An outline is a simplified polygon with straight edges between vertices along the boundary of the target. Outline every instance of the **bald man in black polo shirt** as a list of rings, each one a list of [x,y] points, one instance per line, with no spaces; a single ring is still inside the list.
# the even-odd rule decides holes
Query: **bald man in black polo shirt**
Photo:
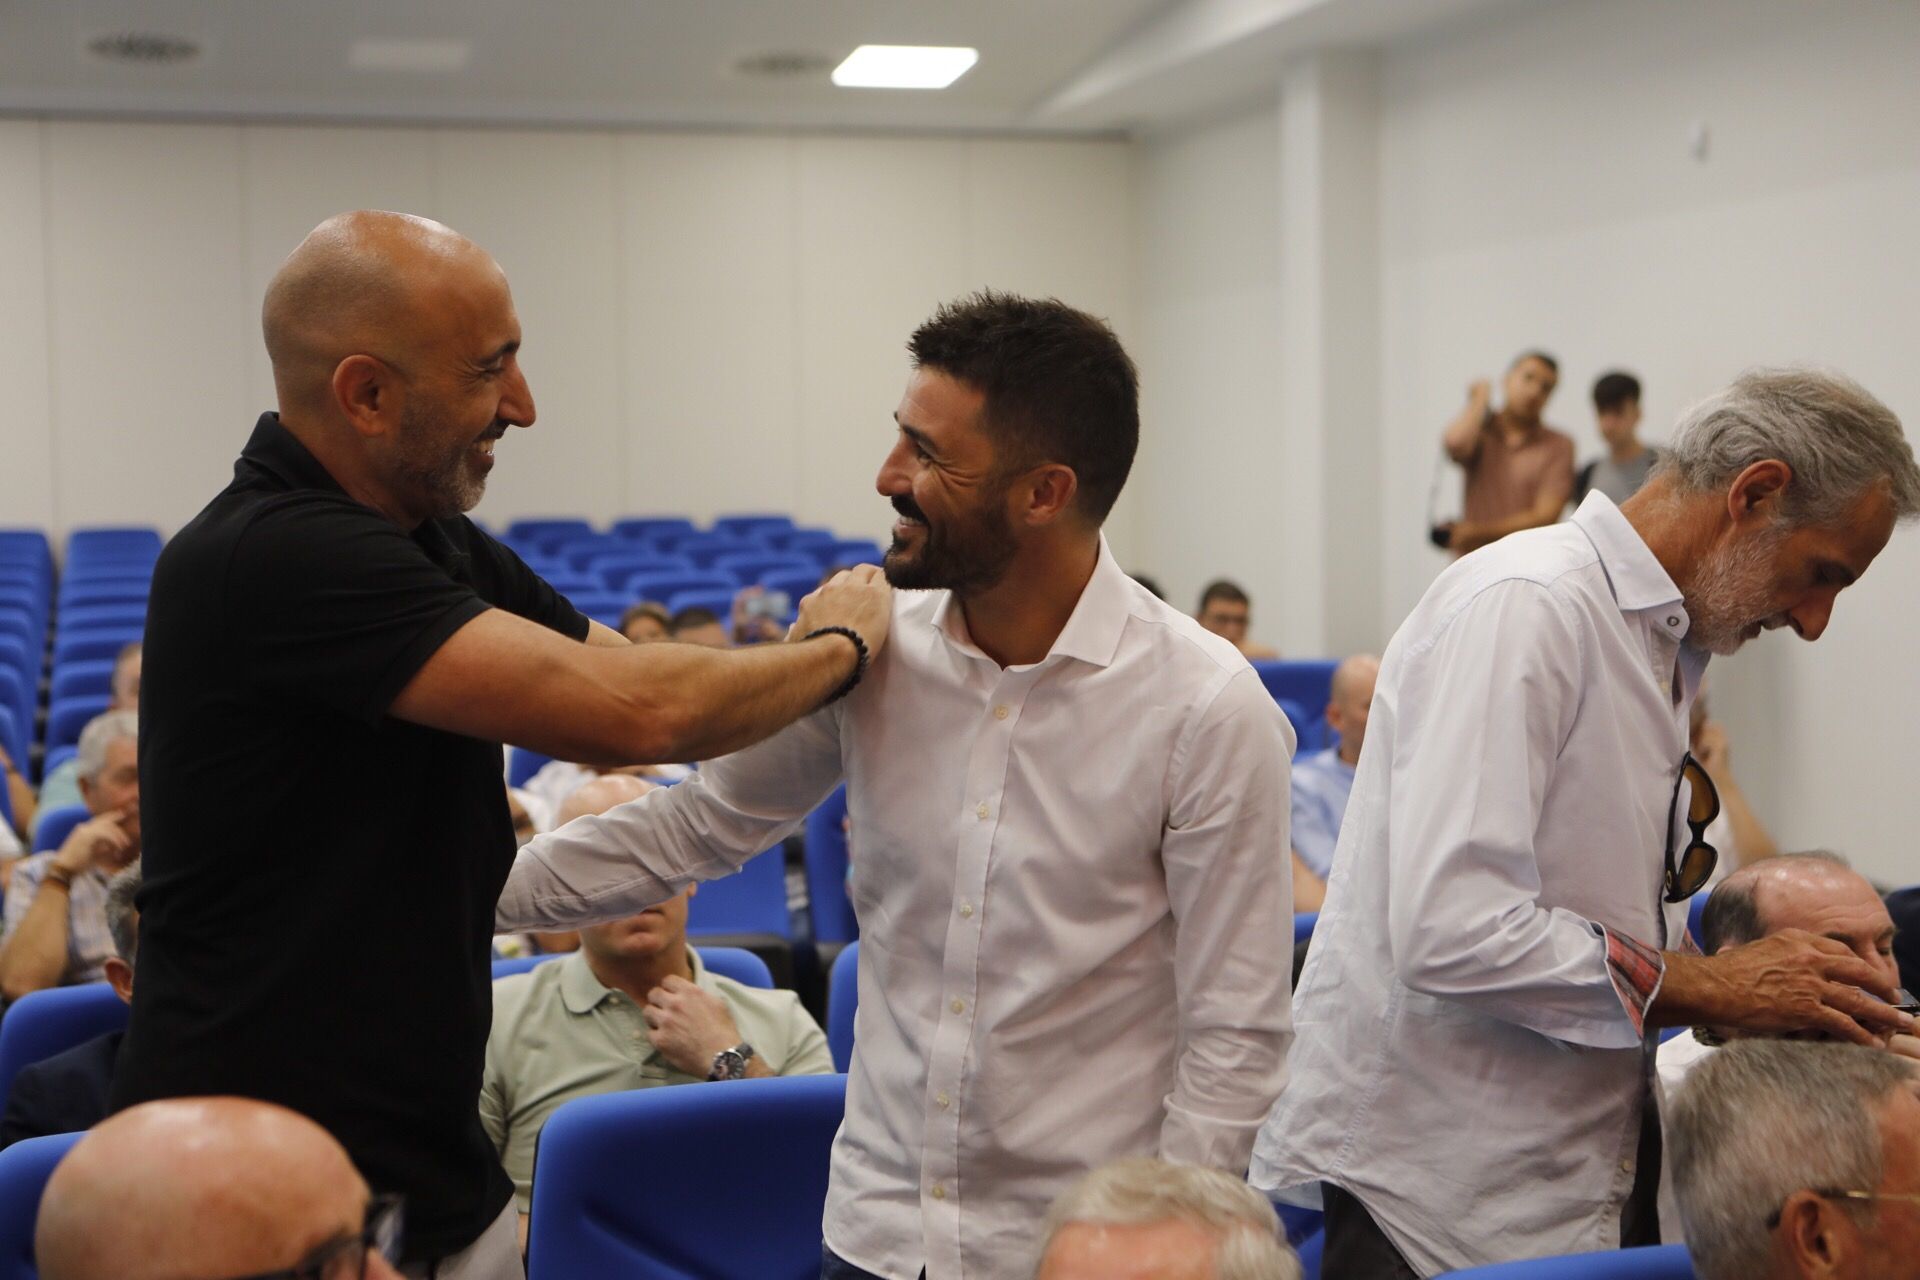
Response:
[[[501,776],[500,742],[515,742],[562,758],[638,763],[714,758],[763,738],[851,687],[885,641],[891,602],[876,569],[842,575],[803,603],[795,641],[730,652],[678,645],[635,646],[581,615],[507,549],[468,521],[505,430],[534,423],[534,402],[516,360],[521,334],[504,274],[480,248],[435,222],[364,211],[323,222],[283,265],[268,291],[262,318],[280,409],[261,417],[226,489],[169,543],[156,568],[147,631],[140,759],[145,840],[141,973],[114,1098],[117,1108],[162,1096],[236,1094],[282,1103],[315,1118],[339,1137],[376,1190],[406,1195],[409,1275],[482,1280],[520,1276],[508,1181],[481,1130],[476,1107],[491,1008],[488,961],[495,902],[516,851]]]

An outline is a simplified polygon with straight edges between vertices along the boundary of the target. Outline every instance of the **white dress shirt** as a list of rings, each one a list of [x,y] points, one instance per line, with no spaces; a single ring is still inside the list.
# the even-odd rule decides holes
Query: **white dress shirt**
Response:
[[[898,594],[890,642],[855,693],[754,748],[707,765],[694,779],[537,838],[522,850],[499,907],[501,929],[547,927],[626,914],[695,880],[723,875],[794,830],[844,776],[859,849],[849,887],[862,930],[855,1046],[845,1119],[834,1147],[824,1236],[841,1258],[889,1280],[1023,1280],[1032,1273],[1048,1203],[1087,1170],[1120,1155],[1155,1155],[1239,1172],[1283,1077],[1290,1027],[1291,890],[1288,836],[1290,726],[1239,652],[1125,577],[1103,542],[1094,574],[1045,660],[1004,670],[969,641],[962,611],[947,592]]]
[[[1299,1192],[1327,1180],[1355,1195],[1420,1274],[1514,1259],[1619,1247],[1620,1213],[1633,1184],[1642,1109],[1651,1102],[1651,1041],[1640,1024],[1663,970],[1657,952],[1684,932],[1687,905],[1663,906],[1663,840],[1705,655],[1680,643],[1689,625],[1678,589],[1613,502],[1596,492],[1569,523],[1510,536],[1446,569],[1396,635],[1385,656],[1337,856],[1298,995],[1291,1078],[1257,1142],[1252,1179],[1261,1188]]]

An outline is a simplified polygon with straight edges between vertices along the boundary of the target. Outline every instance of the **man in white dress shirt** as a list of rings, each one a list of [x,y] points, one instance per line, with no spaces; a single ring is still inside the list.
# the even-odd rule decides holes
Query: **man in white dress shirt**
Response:
[[[1794,929],[1708,958],[1682,952],[1687,900],[1713,863],[1698,841],[1713,808],[1697,765],[1681,787],[1690,705],[1710,653],[1729,653],[1764,629],[1788,626],[1810,641],[1825,630],[1837,593],[1864,573],[1901,519],[1920,513],[1920,475],[1894,415],[1851,381],[1811,371],[1752,372],[1686,415],[1654,479],[1623,507],[1591,494],[1570,523],[1509,537],[1445,570],[1395,637],[1384,658],[1368,734],[1296,1010],[1299,1033],[1288,1085],[1256,1144],[1253,1181],[1273,1191],[1325,1187],[1327,1280],[1415,1276],[1518,1258],[1605,1249],[1655,1239],[1660,1137],[1650,1084],[1657,1027],[1702,1024],[1773,1033],[1807,1030],[1865,1043],[1912,1023],[1865,992],[1893,997],[1885,971],[1831,940]]]
[[[1134,367],[1106,325],[1061,304],[984,293],[942,308],[910,341],[914,367],[877,486],[900,513],[885,573],[899,587],[891,642],[855,693],[759,747],[709,764],[692,780],[537,839],[524,849],[500,906],[503,928],[628,913],[692,880],[723,875],[796,828],[844,777],[861,846],[849,887],[862,928],[855,1051],[825,1216],[824,1276],[1004,1280],[1031,1275],[1049,1202],[1089,1170],[1124,1155],[1158,1156],[1239,1173],[1283,1076],[1289,1024],[1288,762],[1293,734],[1242,655],[1124,575],[1099,531],[1129,471],[1138,433]]]

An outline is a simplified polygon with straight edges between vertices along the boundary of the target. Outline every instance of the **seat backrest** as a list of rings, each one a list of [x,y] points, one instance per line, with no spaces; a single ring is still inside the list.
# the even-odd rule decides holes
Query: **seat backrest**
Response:
[[[1685,1246],[1676,1244],[1545,1258],[1474,1268],[1448,1273],[1456,1277],[1473,1277],[1477,1280],[1694,1280],[1696,1274]]]
[[[867,540],[836,540],[829,543],[808,545],[801,549],[820,563],[823,569],[839,566],[848,566],[862,564],[883,564],[884,551],[877,543]]]
[[[557,1109],[542,1131],[532,1205],[529,1280],[569,1280],[616,1276],[633,1280],[808,1280],[818,1277],[830,1147],[843,1115],[845,1076],[829,1075],[745,1080],[616,1093],[574,1100]],[[672,1151],[672,1161],[653,1165],[657,1176],[636,1175],[636,1150]]]
[[[505,536],[518,541],[537,542],[543,540],[592,535],[593,529],[587,520],[576,518],[548,518],[518,519],[511,521],[507,527]]]
[[[713,568],[721,558],[732,556],[758,554],[765,550],[760,544],[749,539],[714,536],[704,536],[681,541],[674,547],[674,553],[691,560],[695,565],[704,570]]]
[[[62,629],[56,638],[53,653],[54,665],[59,666],[75,661],[113,659],[129,644],[142,638],[141,629],[136,626],[75,630]]]
[[[77,1133],[42,1136],[21,1140],[0,1151],[0,1280],[37,1280],[34,1239],[36,1221],[43,1192],[56,1167],[84,1135]]]
[[[16,768],[24,772],[28,769],[29,730],[23,727],[23,722],[11,705],[0,702],[0,747],[4,747]]]
[[[44,741],[48,748],[76,744],[87,725],[107,710],[110,698],[95,695],[66,698],[50,703]]]
[[[782,573],[811,573],[816,584],[820,575],[811,557],[793,554],[768,552],[758,552],[719,557],[713,564],[717,570],[736,574],[742,581],[764,583],[769,574]]]
[[[696,536],[698,532],[692,521],[683,517],[647,517],[622,519],[612,525],[611,532],[624,539],[637,542],[657,536]]]
[[[737,873],[701,883],[689,905],[687,929],[690,936],[763,934],[791,940],[792,934],[786,888],[783,848],[777,847],[749,859]]]
[[[507,778],[510,786],[523,787],[553,758],[526,748],[514,746],[509,748]]]
[[[105,981],[33,991],[12,1004],[0,1024],[0,1099],[4,1096],[21,1068],[106,1034],[126,1028],[129,1010]]]
[[[115,664],[112,660],[90,660],[66,664],[53,671],[50,694],[52,700],[86,696],[98,697],[110,695],[112,677]]]
[[[712,611],[723,625],[730,626],[733,607],[737,592],[730,588],[704,588],[674,592],[663,601],[669,613],[676,615],[687,608],[703,608]]]
[[[1332,677],[1338,661],[1330,659],[1296,660],[1280,659],[1261,659],[1251,663],[1269,694],[1277,700],[1293,700],[1304,709],[1311,720],[1323,718],[1330,696]]]
[[[816,941],[831,943],[846,943],[858,938],[858,926],[846,884],[850,865],[846,825],[847,809],[846,788],[841,785],[808,816],[804,828],[804,850],[811,917]]]
[[[58,849],[75,827],[88,820],[91,815],[85,805],[66,805],[42,811],[36,815],[33,836],[34,853]]]
[[[700,590],[738,590],[742,585],[734,575],[719,572],[702,571],[663,573],[646,572],[628,575],[622,590],[636,601],[643,600],[664,603],[676,593]]]
[[[860,945],[857,941],[848,945],[836,956],[830,975],[827,1015],[827,1031],[830,1050],[837,1070],[844,1073],[849,1070],[855,1041],[855,1025],[858,1002],[858,966]]]
[[[787,594],[792,604],[797,608],[801,600],[819,587],[823,575],[818,566],[810,563],[807,568],[785,571],[775,571],[761,575],[760,582],[767,590]]]
[[[746,538],[763,538],[770,534],[791,530],[795,526],[790,516],[766,513],[725,515],[717,518],[712,523],[712,531],[718,535]]]
[[[1294,914],[1294,941],[1296,946],[1310,938],[1317,923],[1318,912],[1307,912]]]

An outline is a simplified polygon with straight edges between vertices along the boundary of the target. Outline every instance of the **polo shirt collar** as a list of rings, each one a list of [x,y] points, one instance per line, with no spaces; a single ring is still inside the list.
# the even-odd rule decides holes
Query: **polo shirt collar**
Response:
[[[556,963],[562,966],[560,985],[561,999],[568,1012],[577,1015],[588,1014],[617,992],[600,982],[591,969],[584,951],[576,951]],[[696,948],[688,946],[688,954],[695,986],[708,987],[707,973]]]
[[[1595,547],[1622,611],[1637,612],[1681,604],[1683,594],[1615,503],[1601,491],[1593,490],[1572,517]]]
[[[345,492],[327,470],[283,423],[277,412],[262,413],[240,457],[243,464],[252,464],[274,476],[290,489],[316,489]]]
[[[1095,570],[1069,618],[1043,662],[1059,657],[1074,658],[1102,668],[1112,664],[1132,610],[1133,582],[1119,567],[1103,533],[1100,537]],[[984,656],[966,632],[964,615],[952,593],[947,591],[933,619],[936,627],[947,640],[969,656]]]

